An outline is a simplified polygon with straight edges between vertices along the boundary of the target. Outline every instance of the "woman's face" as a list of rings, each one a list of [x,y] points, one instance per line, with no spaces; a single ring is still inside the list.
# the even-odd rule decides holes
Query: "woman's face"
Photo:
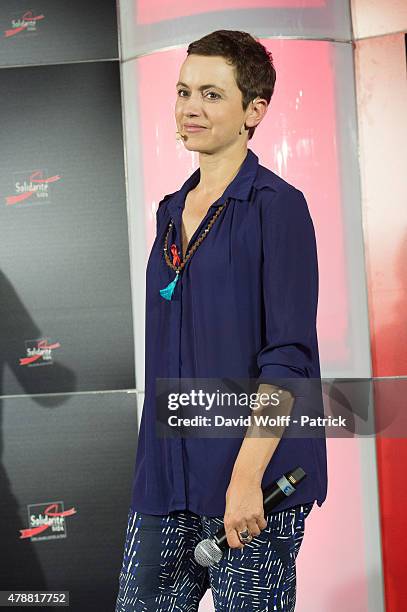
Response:
[[[242,130],[243,135],[239,135],[239,130],[243,125],[247,114],[242,108],[242,94],[237,85],[235,80],[233,67],[221,56],[212,56],[190,55],[182,64],[176,90],[175,117],[178,131],[184,135],[184,145],[188,150],[202,152],[211,152],[228,147],[239,139],[247,139],[247,131]],[[188,130],[187,123],[198,124],[204,128],[196,131]]]

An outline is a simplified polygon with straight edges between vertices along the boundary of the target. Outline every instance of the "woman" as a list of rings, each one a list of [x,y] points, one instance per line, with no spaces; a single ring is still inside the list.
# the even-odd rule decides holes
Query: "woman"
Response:
[[[162,198],[157,211],[157,233],[147,266],[145,396],[116,612],[135,610],[196,610],[207,588],[212,589],[216,612],[243,610],[294,610],[296,586],[295,562],[304,533],[304,522],[316,499],[320,507],[325,499],[327,486],[325,437],[316,439],[261,436],[228,437],[160,437],[156,430],[156,379],[255,378],[260,390],[275,384],[276,379],[320,378],[316,320],[318,292],[318,268],[314,228],[303,193],[258,163],[258,158],[246,145],[264,117],[273,92],[276,75],[270,53],[248,33],[220,29],[190,44],[180,71],[175,112],[178,135],[188,150],[199,152],[199,167],[179,190]],[[297,490],[264,516],[262,490],[296,466],[302,466],[308,476]],[[229,547],[219,563],[207,569],[195,563],[194,550],[198,542],[216,532],[224,523]]]

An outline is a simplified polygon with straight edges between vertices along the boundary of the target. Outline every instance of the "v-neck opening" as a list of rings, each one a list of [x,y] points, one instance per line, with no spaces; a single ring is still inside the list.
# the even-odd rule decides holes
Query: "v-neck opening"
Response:
[[[194,177],[189,186],[188,190],[183,195],[179,208],[179,229],[180,237],[179,240],[179,250],[183,261],[185,260],[183,252],[182,227],[183,219],[182,221],[182,216],[185,209],[187,196],[191,191],[197,187],[200,181],[200,168],[199,166],[189,180]],[[185,256],[187,255],[191,245],[194,241],[201,230],[203,225],[207,220],[212,208],[217,206],[219,201],[223,198],[228,189],[230,188],[230,183],[225,189],[218,199],[209,206],[207,212],[191,237],[187,244],[185,252]]]
[[[185,194],[184,203],[181,209],[180,220],[180,244],[182,260],[183,262],[188,253],[192,242],[192,245],[202,228],[202,227],[206,222],[210,214],[211,210],[214,206],[216,207],[218,202],[223,198],[223,194],[214,202],[210,205],[205,215],[202,219],[200,223],[191,237],[187,245],[185,253],[185,257],[183,253],[182,232],[182,225],[183,221],[182,219],[182,215],[185,209],[186,198],[188,194],[194,187],[193,187]]]

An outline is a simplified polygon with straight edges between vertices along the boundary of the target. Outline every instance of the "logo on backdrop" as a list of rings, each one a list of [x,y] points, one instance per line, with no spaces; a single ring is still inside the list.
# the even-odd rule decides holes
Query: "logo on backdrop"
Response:
[[[22,204],[25,206],[40,203],[51,202],[50,184],[60,180],[61,175],[48,176],[47,170],[36,170],[32,172],[13,172],[14,194],[5,197],[5,204],[8,206]]]
[[[24,36],[37,31],[37,22],[45,18],[44,14],[35,15],[32,10],[28,10],[17,18],[11,20],[11,28],[4,31],[4,37],[9,38],[19,34]]]
[[[40,503],[27,505],[28,519],[29,528],[25,529],[20,529],[20,539],[31,538],[31,541],[47,540],[67,537],[66,524],[65,517],[76,514],[76,509],[73,507],[65,512],[63,500],[54,502]]]
[[[25,340],[26,352],[26,356],[21,358],[19,365],[31,367],[32,366],[53,365],[52,350],[60,347],[61,346],[59,342],[50,343],[50,338],[40,338],[42,339]]]

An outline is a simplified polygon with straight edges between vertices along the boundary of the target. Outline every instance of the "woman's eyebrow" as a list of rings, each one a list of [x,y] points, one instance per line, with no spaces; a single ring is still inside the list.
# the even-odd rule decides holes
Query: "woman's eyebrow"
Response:
[[[198,89],[201,91],[205,89],[213,87],[214,88],[216,88],[225,93],[226,93],[224,89],[214,84],[203,84],[205,85],[201,85]],[[176,87],[181,86],[189,87],[187,84],[180,81],[178,83],[177,81]]]

